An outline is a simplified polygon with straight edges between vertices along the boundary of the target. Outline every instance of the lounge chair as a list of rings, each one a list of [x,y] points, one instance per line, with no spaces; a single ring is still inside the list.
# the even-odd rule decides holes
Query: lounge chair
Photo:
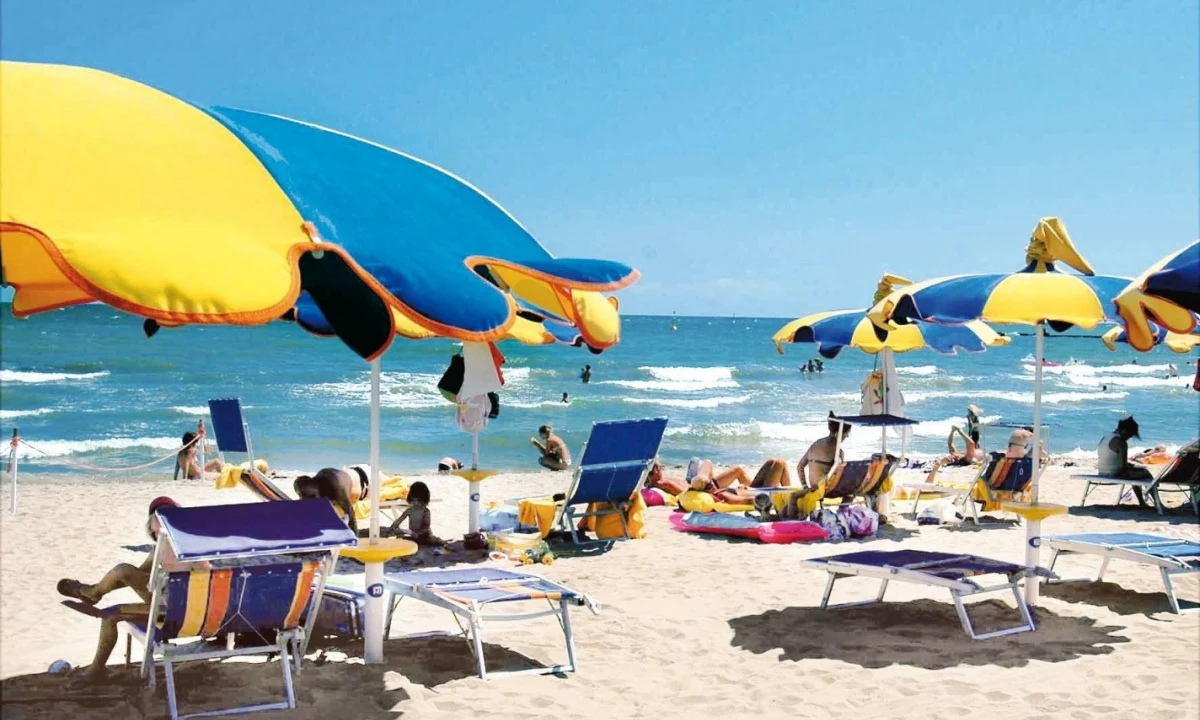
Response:
[[[467,568],[469,569],[422,571],[386,574],[384,581],[385,591],[390,594],[384,633],[388,637],[396,608],[405,597],[448,610],[453,614],[463,636],[470,641],[481,680],[498,675],[543,674],[575,672],[577,668],[569,611],[572,606],[586,606],[597,614],[599,607],[590,597],[551,580],[533,574],[494,568]],[[485,662],[482,635],[485,622],[528,620],[556,615],[562,629],[568,658],[567,664],[541,668],[488,673]],[[516,614],[487,614],[484,609],[501,604],[530,602],[548,605],[540,609]]]
[[[154,556],[150,585],[152,595],[149,617],[162,619],[150,633],[144,620],[121,623],[127,632],[126,665],[130,663],[134,639],[145,647],[141,671],[153,688],[158,664],[164,667],[171,720],[211,715],[295,707],[292,672],[298,673],[316,615],[314,608],[340,549],[358,542],[327,501],[306,501],[286,504],[262,503],[200,507],[167,507],[157,512],[162,526]],[[185,661],[279,653],[286,701],[179,715],[173,666]],[[158,560],[169,545],[181,562],[209,562],[210,568],[165,573]],[[229,642],[235,633],[258,635],[263,644],[249,647],[235,647]]]
[[[554,524],[570,534],[574,543],[607,542],[611,540],[587,541],[581,539],[577,531],[578,522],[585,518],[619,513],[625,539],[630,538],[626,514],[644,483],[658,452],[668,418],[643,419],[600,422],[593,424],[591,432],[582,452],[580,463],[574,469],[565,499],[558,506]],[[584,512],[577,511],[582,505]]]
[[[864,551],[802,561],[803,567],[826,571],[829,575],[821,603],[822,609],[868,605],[882,601],[889,582],[898,581],[948,589],[964,631],[973,639],[980,640],[1037,629],[1027,605],[1018,588],[1019,580],[1030,575],[1051,576],[1047,571],[973,555],[913,550]],[[1023,621],[1022,625],[977,635],[962,598],[1006,589],[1012,592]],[[872,577],[883,581],[874,600],[829,605],[829,600],[836,580],[848,576]],[[1006,575],[1007,583],[983,587],[968,578],[987,574]]]
[[[248,461],[241,472],[231,471],[237,481],[264,501],[281,501],[294,499],[270,480],[256,465],[248,424],[244,419],[238,398],[209,400],[209,405],[219,457],[222,463],[226,463],[225,453],[239,453],[247,455]],[[388,497],[387,487],[384,487],[380,505],[381,513],[390,521],[394,520],[409,506],[404,499],[397,497]],[[356,520],[366,521],[370,514],[370,503],[364,499],[355,506]]]
[[[1019,499],[1026,494],[1032,481],[1033,462],[1031,457],[1017,458],[1010,458],[998,453],[994,453],[968,488],[958,499],[967,507],[963,516],[972,520],[975,524],[979,525],[981,510],[979,505],[983,506],[982,511],[986,512],[989,507],[1001,501]]]
[[[1181,610],[1172,581],[1174,575],[1200,573],[1200,542],[1144,533],[1081,533],[1067,535],[1045,536],[1041,538],[1041,544],[1053,551],[1048,567],[1052,572],[1060,553],[1075,553],[1097,555],[1104,558],[1095,580],[1101,581],[1111,559],[1118,559],[1157,567],[1161,573],[1171,610],[1176,614],[1200,610],[1200,606]]]
[[[878,495],[889,490],[888,483],[898,461],[896,457],[877,453],[871,459],[847,461],[836,465],[825,478],[818,483],[817,487],[807,493],[795,488],[788,488],[794,493],[801,493],[803,498],[801,513],[806,516],[824,502],[834,500],[839,500],[844,503],[857,497],[863,498],[872,507]],[[774,499],[778,497],[777,493],[772,493]]]
[[[1162,515],[1164,511],[1159,494],[1163,491],[1186,493],[1195,513],[1200,517],[1200,440],[1180,449],[1168,464],[1164,466],[1156,477],[1141,479],[1115,478],[1096,474],[1072,475],[1072,479],[1080,479],[1086,482],[1082,499],[1080,505],[1083,506],[1093,489],[1103,486],[1118,486],[1118,505],[1123,501],[1126,487],[1139,488],[1152,498],[1158,514]]]

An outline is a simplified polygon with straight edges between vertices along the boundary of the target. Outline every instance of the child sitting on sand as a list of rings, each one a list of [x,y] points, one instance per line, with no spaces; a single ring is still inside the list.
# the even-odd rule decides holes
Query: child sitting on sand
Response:
[[[420,481],[415,481],[409,489],[407,500],[410,505],[399,518],[397,518],[387,530],[386,535],[406,537],[421,545],[438,546],[445,543],[431,533],[431,516],[428,506],[431,500],[430,490],[426,484]],[[402,525],[405,519],[409,520],[409,530],[403,530]]]

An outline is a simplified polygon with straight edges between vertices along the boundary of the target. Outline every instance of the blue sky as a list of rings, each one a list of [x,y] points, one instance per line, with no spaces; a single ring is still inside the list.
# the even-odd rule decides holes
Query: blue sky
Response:
[[[610,257],[639,267],[644,280],[622,294],[626,312],[784,316],[867,303],[880,273],[889,270],[917,279],[951,273],[1016,269],[1037,218],[1058,214],[1099,272],[1129,275],[1198,237],[1200,185],[1198,5],[1182,0],[1144,4],[1125,2],[706,2],[323,2],[288,0],[97,3],[54,0],[5,0],[0,28],[0,57],[88,65],[134,78],[190,100],[269,111],[331,126],[420,155],[474,182],[511,211],[555,254]]]

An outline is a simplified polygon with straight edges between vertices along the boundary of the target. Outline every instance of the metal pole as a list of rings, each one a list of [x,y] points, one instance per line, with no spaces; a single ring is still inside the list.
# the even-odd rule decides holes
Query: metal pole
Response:
[[[19,432],[18,428],[14,427],[10,444],[10,450],[8,464],[8,470],[11,475],[11,500],[10,513],[14,515],[17,511],[17,487],[18,465],[17,451],[20,440]]]
[[[206,434],[204,419],[199,419],[197,427],[197,438],[195,442],[198,446],[198,452],[197,452],[199,472],[199,479],[203,481],[206,477],[205,473],[206,469],[206,458],[205,454]]]
[[[383,587],[383,562],[367,562],[365,580],[367,595],[364,628],[364,661],[370,664],[383,663],[383,614],[384,610]],[[372,477],[369,490],[371,508],[369,538],[369,544],[379,543],[380,487],[381,482],[380,463],[380,390],[381,362],[378,358],[371,361],[370,404],[370,452],[369,459]]]
[[[1043,376],[1044,338],[1044,325],[1040,321],[1037,325],[1035,355],[1034,434],[1033,465],[1032,472],[1031,489],[1032,503],[1037,504],[1039,496],[1039,483],[1041,471],[1041,399]],[[1026,565],[1032,568],[1038,567],[1040,563],[1040,520],[1030,517],[1027,522]],[[1026,602],[1030,605],[1036,605],[1039,597],[1040,578],[1036,576],[1026,577],[1025,584]]]
[[[481,484],[474,474],[469,481],[469,534],[479,533],[480,516]],[[479,432],[477,431],[472,434],[472,470],[478,470],[479,462]]]
[[[881,384],[883,414],[890,415],[890,410],[888,400],[888,391],[887,380],[889,363],[891,350],[888,348],[883,348],[883,368]],[[881,451],[886,457],[887,451],[887,426],[881,427]]]

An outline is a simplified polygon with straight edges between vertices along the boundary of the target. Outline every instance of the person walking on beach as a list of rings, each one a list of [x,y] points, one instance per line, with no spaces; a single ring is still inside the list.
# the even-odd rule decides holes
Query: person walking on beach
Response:
[[[592,376],[592,370],[590,364],[588,364],[582,369],[580,377],[583,384],[589,384]]]
[[[539,464],[548,469],[558,471],[570,469],[571,460],[569,451],[564,441],[553,433],[552,425],[542,425],[538,431],[541,441],[536,438],[531,438],[531,444],[538,448],[541,455],[538,460]]]

